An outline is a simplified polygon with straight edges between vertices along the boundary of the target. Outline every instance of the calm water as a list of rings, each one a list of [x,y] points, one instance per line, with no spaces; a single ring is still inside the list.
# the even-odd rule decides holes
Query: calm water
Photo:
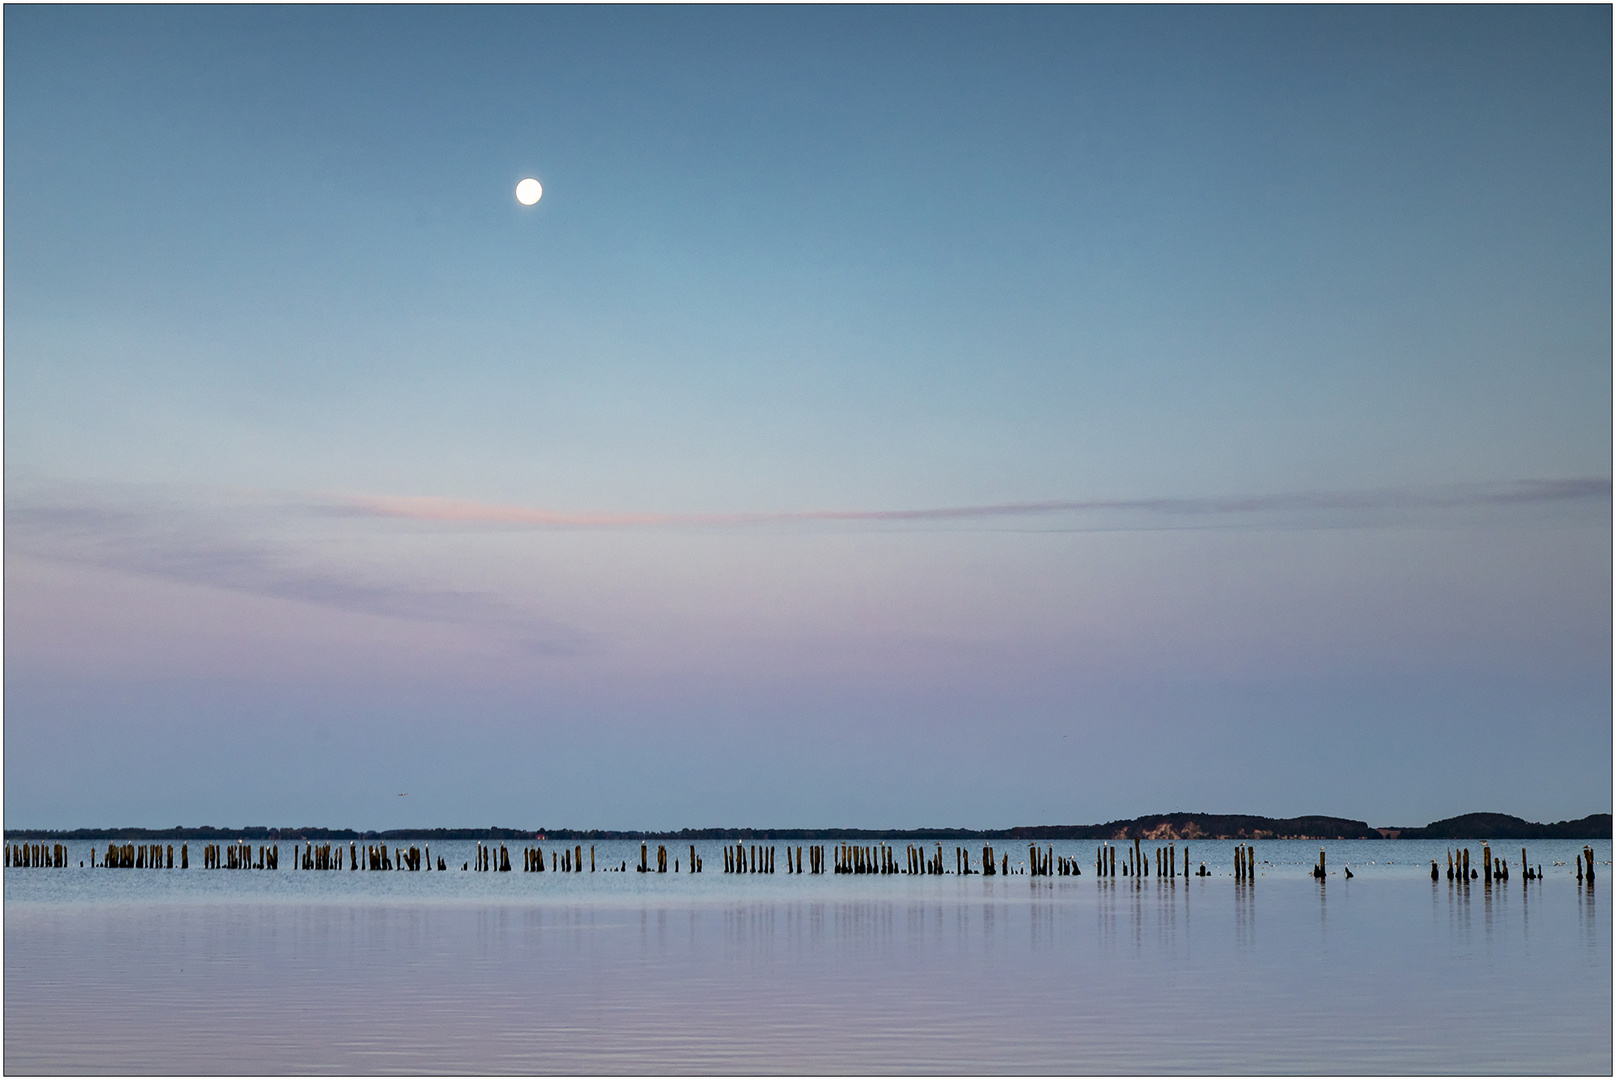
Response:
[[[1136,1072],[1611,1073],[1612,1067],[1611,842],[1594,843],[1602,871],[1596,888],[1579,887],[1569,866],[1581,842],[1529,843],[1546,879],[1523,883],[1516,842],[1511,881],[1490,888],[1429,882],[1429,861],[1451,846],[1414,841],[1325,843],[1333,875],[1321,885],[1308,875],[1318,842],[1259,842],[1262,876],[1250,887],[1232,881],[1230,842],[1191,844],[1192,858],[1216,872],[1210,879],[1095,879],[1089,842],[1052,845],[1085,866],[1082,878],[723,875],[720,844],[702,844],[703,875],[460,873],[473,845],[442,845],[451,873],[201,871],[197,844],[190,871],[77,869],[90,845],[72,844],[74,869],[5,871],[4,1067],[8,1073],[550,1072],[555,1073],[1121,1073]],[[638,844],[597,845],[597,866],[637,863]]]

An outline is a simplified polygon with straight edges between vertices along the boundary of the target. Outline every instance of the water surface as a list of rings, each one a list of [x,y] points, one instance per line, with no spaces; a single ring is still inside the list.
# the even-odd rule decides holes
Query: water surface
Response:
[[[1308,874],[1318,842],[1259,842],[1260,878],[1245,886],[1229,877],[1232,843],[1191,843],[1192,858],[1214,870],[1212,878],[1095,878],[1092,843],[1052,845],[1084,865],[1082,878],[724,875],[719,844],[703,844],[704,874],[460,872],[472,845],[443,845],[450,873],[293,872],[287,843],[279,872],[198,870],[170,871],[82,869],[42,870],[5,872],[5,1066],[8,1073],[518,1072],[647,1073],[1611,1072],[1612,951],[1605,865],[1595,888],[1578,884],[1567,865],[1581,842],[1528,844],[1545,880],[1463,885],[1429,881],[1429,858],[1453,845],[1384,841],[1326,843],[1332,875],[1320,884]],[[637,863],[639,844],[597,845],[597,866]]]

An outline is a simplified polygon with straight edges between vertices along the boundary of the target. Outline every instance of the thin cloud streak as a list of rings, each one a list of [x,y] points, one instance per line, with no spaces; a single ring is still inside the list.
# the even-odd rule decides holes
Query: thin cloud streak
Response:
[[[240,538],[243,522],[226,523],[214,507],[211,512],[175,505],[46,500],[6,509],[8,552],[325,607],[341,611],[415,621],[486,628],[534,653],[568,656],[587,649],[586,635],[571,627],[514,611],[494,598],[477,593],[377,582],[347,570],[309,566],[292,552],[260,541]]]
[[[1325,491],[1198,498],[1159,498],[1092,500],[1057,500],[939,508],[712,513],[569,511],[423,496],[358,495],[333,497],[324,507],[330,513],[454,524],[525,526],[562,529],[637,529],[689,526],[739,526],[823,522],[937,522],[1101,513],[1129,513],[1186,518],[1292,512],[1337,512],[1408,511],[1610,502],[1612,494],[1611,478],[1598,477],[1361,491]]]

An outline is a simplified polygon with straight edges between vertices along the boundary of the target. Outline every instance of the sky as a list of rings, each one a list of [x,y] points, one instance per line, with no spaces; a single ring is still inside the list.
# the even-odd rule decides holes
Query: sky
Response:
[[[1327,814],[1398,826],[1483,810],[1553,821],[1612,809],[1612,16],[1609,7],[9,7],[4,18],[5,822],[10,827],[257,825],[392,828],[976,827],[1091,823],[1156,812]],[[524,176],[544,184],[537,206],[513,197]]]

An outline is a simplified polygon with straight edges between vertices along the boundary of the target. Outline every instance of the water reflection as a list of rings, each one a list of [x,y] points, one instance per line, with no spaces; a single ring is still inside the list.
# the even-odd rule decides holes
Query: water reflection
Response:
[[[1097,902],[1095,908],[1097,927],[1097,941],[1107,953],[1115,953],[1117,943],[1117,887],[1115,879],[1106,878],[1097,880]]]
[[[1598,922],[1596,898],[1596,880],[1589,880],[1580,884],[1577,890],[1579,901],[1579,911],[1582,917],[1581,922],[1587,944],[1591,949],[1595,946],[1604,927]]]
[[[1490,878],[1485,878],[1483,882],[1482,893],[1483,915],[1483,939],[1484,945],[1490,955],[1493,932],[1493,912],[1494,892]]]

